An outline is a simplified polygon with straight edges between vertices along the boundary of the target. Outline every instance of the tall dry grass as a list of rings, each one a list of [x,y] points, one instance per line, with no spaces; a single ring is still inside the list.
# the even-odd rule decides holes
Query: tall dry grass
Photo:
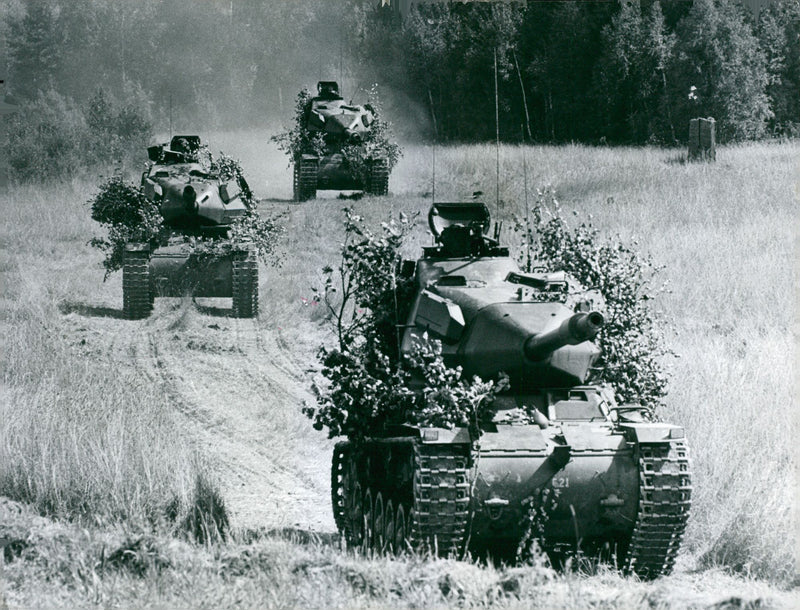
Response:
[[[190,511],[207,477],[207,468],[197,456],[190,439],[183,436],[163,396],[126,365],[125,355],[94,350],[94,335],[74,331],[73,325],[64,322],[66,315],[79,304],[98,303],[93,312],[101,319],[108,315],[106,333],[121,332],[113,304],[110,286],[99,286],[97,255],[87,244],[94,231],[85,201],[96,184],[87,179],[42,188],[16,187],[0,197],[0,209],[4,219],[0,233],[0,280],[3,286],[0,319],[3,335],[0,404],[0,494],[30,503],[43,513],[90,523],[121,523],[133,527],[167,526],[168,513],[174,520]],[[97,346],[107,346],[110,341],[96,341]]]

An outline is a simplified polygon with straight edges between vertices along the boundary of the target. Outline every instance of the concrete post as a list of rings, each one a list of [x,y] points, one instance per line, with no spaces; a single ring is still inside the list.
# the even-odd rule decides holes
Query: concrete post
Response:
[[[715,160],[716,156],[715,135],[715,119],[710,118],[696,118],[690,120],[689,133],[688,156],[689,160]]]

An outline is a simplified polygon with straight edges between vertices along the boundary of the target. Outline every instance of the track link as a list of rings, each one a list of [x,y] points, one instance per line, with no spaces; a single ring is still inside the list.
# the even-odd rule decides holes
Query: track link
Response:
[[[314,159],[301,159],[295,162],[293,173],[294,183],[294,199],[297,201],[305,201],[315,198],[318,187],[318,161]]]
[[[234,318],[252,318],[258,316],[258,264],[253,251],[235,253],[232,263],[232,312]]]
[[[345,440],[336,444],[333,451],[331,474],[331,495],[334,518],[337,528],[341,534],[345,533],[347,518],[345,500],[345,472],[348,467],[350,456],[350,443]],[[351,494],[353,490],[349,490]]]
[[[372,195],[383,196],[388,195],[389,170],[387,161],[384,159],[377,159],[372,162],[368,168],[367,181],[367,192]]]
[[[452,553],[463,553],[468,528],[470,494],[468,449],[458,445],[424,445],[417,440],[414,444],[413,508],[409,536],[412,546],[419,548],[429,547],[441,555]]]
[[[153,307],[153,295],[150,285],[149,260],[149,252],[145,250],[135,250],[133,251],[125,251],[123,269],[123,312],[126,319],[133,320],[147,318]]]
[[[681,543],[689,513],[692,487],[688,446],[684,440],[668,444],[640,445],[639,450],[639,508],[625,563],[625,570],[647,579],[670,573]]]

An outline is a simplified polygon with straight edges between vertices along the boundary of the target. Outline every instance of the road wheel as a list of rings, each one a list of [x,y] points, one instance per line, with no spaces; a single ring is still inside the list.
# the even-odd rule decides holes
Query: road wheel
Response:
[[[149,249],[126,249],[123,256],[123,313],[125,318],[131,320],[147,318],[150,314],[153,306],[153,295],[150,284],[149,259]]]
[[[295,163],[293,172],[294,178],[294,199],[297,201],[304,201],[316,198],[316,194],[318,181],[318,160],[314,158],[310,159],[302,158]]]
[[[258,266],[254,250],[234,252],[232,266],[232,313],[234,318],[252,318],[258,316]]]
[[[383,531],[385,515],[383,494],[379,491],[375,497],[373,512],[373,532],[372,547],[375,552],[378,553],[382,552],[384,547],[384,531]]]
[[[363,532],[362,547],[364,554],[367,554],[371,548],[374,534],[373,526],[374,522],[373,503],[372,489],[367,489],[364,493],[362,504],[362,528]]]
[[[346,494],[346,516],[345,535],[348,548],[354,548],[362,544],[364,536],[364,528],[362,490],[360,483],[356,482],[353,486],[352,493]]]
[[[406,537],[407,527],[407,513],[405,507],[402,503],[398,503],[397,509],[395,517],[393,543],[393,550],[395,555],[400,555],[407,551]]]
[[[395,506],[390,498],[386,503],[384,512],[383,531],[383,546],[382,550],[387,553],[394,553],[395,551],[394,536],[395,538],[396,521]]]

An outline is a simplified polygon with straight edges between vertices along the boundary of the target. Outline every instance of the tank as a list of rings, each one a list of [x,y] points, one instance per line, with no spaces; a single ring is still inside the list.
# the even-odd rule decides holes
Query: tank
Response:
[[[190,262],[191,247],[187,243],[187,237],[216,239],[222,251],[232,222],[248,212],[249,188],[243,179],[225,181],[209,170],[209,163],[201,161],[201,141],[199,135],[174,136],[170,142],[148,148],[149,164],[141,179],[141,186],[147,198],[157,203],[169,234],[155,249],[146,243],[131,242],[126,245],[123,268],[123,313],[129,319],[140,319],[149,316],[156,296],[171,296],[232,297],[232,312],[235,317],[255,317],[258,312],[258,268],[254,249],[231,248],[223,255],[211,257],[199,264]]]
[[[386,426],[382,432],[356,444],[346,441],[335,444],[331,481],[333,509],[337,527],[349,545],[394,553],[410,548],[430,548],[441,554],[464,552],[512,561],[520,544],[533,539],[557,562],[572,553],[613,558],[619,568],[647,579],[671,572],[689,514],[692,488],[688,444],[681,426],[649,421],[648,411],[639,405],[618,405],[609,386],[587,383],[600,351],[593,340],[604,325],[604,316],[565,273],[522,273],[504,246],[488,236],[489,210],[480,203],[437,203],[430,208],[429,224],[437,242],[417,261],[402,268],[414,280],[416,292],[400,348],[408,353],[415,337],[425,333],[441,340],[446,364],[463,367],[464,375],[496,380],[502,373],[510,377],[509,389],[497,396],[491,421],[479,422],[480,434],[467,428],[431,428],[405,424]]]
[[[350,145],[363,146],[376,118],[374,109],[370,104],[360,105],[349,104],[340,96],[338,83],[331,81],[320,81],[317,86],[317,95],[309,100],[303,116],[303,127],[312,137],[320,133],[325,145],[321,156],[309,150],[302,152],[294,162],[294,195],[296,200],[303,201],[315,198],[317,190],[363,190],[369,194],[388,195],[389,163],[387,158],[376,156],[367,156],[363,175],[357,175],[344,159],[343,147]]]

